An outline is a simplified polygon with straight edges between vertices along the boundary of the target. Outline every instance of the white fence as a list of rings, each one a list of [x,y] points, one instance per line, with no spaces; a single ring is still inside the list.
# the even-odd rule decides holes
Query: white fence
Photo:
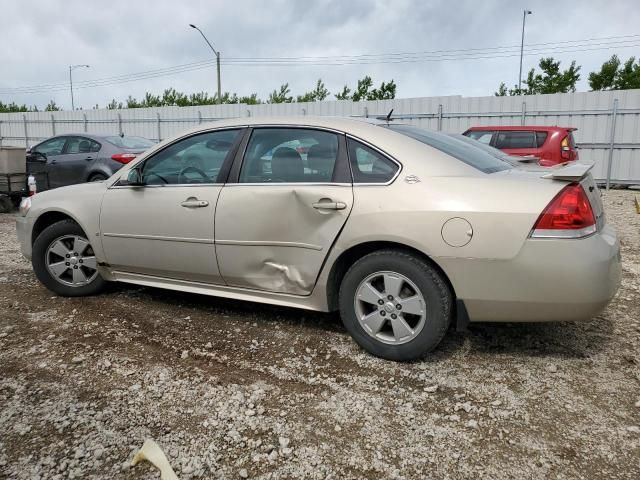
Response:
[[[346,101],[332,101],[305,103],[249,105],[239,104],[186,107],[171,107],[136,109],[70,111],[0,114],[0,145],[30,146],[50,136],[66,133],[103,133],[137,135],[157,140],[161,140],[200,123],[220,120],[224,118],[273,115],[323,115],[369,117],[386,115],[393,108],[393,117],[421,127],[452,133],[461,133],[472,125],[555,125],[578,127],[575,137],[580,149],[580,159],[595,162],[594,175],[599,180],[606,179],[609,168],[612,183],[640,183],[640,90],[627,90],[513,97],[470,97],[452,96],[356,102]]]

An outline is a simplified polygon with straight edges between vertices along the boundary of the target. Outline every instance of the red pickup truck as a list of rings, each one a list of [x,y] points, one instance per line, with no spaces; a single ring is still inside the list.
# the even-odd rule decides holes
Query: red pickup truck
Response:
[[[576,160],[578,156],[577,148],[572,133],[576,128],[569,127],[545,126],[479,126],[470,128],[463,133],[466,136],[499,149],[510,155],[519,156],[534,156],[539,159],[538,163],[542,166],[551,166]]]

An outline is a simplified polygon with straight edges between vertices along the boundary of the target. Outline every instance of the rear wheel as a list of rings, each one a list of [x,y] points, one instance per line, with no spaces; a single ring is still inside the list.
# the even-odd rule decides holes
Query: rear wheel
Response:
[[[105,179],[109,178],[105,175],[100,173],[96,173],[96,174],[91,175],[89,179],[89,182],[94,182],[107,180]]]
[[[64,220],[53,224],[43,230],[34,242],[32,256],[32,263],[36,276],[48,289],[61,296],[82,296],[95,294],[102,289],[106,282],[100,275],[97,269],[97,261],[92,247],[86,235],[78,224],[71,220]]]
[[[341,284],[339,301],[341,315],[344,325],[358,344],[372,354],[389,360],[406,361],[420,358],[435,348],[443,338],[450,324],[453,300],[451,293],[440,273],[425,261],[409,253],[395,250],[384,250],[371,253],[360,259],[348,270]]]

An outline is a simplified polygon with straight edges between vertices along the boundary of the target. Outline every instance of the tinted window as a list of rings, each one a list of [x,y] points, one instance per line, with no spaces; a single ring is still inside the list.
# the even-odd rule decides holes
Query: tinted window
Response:
[[[354,183],[386,183],[392,180],[399,168],[397,164],[375,150],[353,139],[348,139],[349,157]]]
[[[536,139],[535,132],[515,131],[505,131],[501,132],[498,132],[496,143],[496,148],[503,149],[513,149],[536,148]]]
[[[493,131],[467,131],[465,135],[479,142],[486,144],[490,144],[493,136]]]
[[[61,154],[67,137],[58,137],[46,141],[40,144],[33,149],[33,150],[43,154],[50,155],[57,155]]]
[[[547,132],[536,132],[536,140],[537,148],[541,148],[544,144],[547,138],[548,134]]]
[[[65,151],[66,154],[70,154],[87,153],[96,152],[100,150],[100,144],[90,139],[82,137],[69,137],[69,138],[66,144]]]
[[[143,180],[145,184],[155,185],[176,184],[191,184],[218,183],[218,175],[225,160],[237,139],[240,130],[224,130],[199,134],[182,140],[171,145],[154,155],[145,162],[143,169]]]
[[[154,142],[145,138],[141,137],[131,136],[110,136],[105,138],[108,142],[118,147],[126,149],[146,149],[154,145]]]
[[[337,158],[338,140],[336,135],[328,132],[308,129],[284,128],[260,128],[254,130],[246,150],[239,179],[239,183],[285,183],[308,182],[332,182]]]
[[[481,149],[463,140],[459,140],[442,133],[430,131],[407,125],[391,125],[387,127],[394,131],[401,133],[441,151],[485,173],[491,173],[512,168],[512,165]]]

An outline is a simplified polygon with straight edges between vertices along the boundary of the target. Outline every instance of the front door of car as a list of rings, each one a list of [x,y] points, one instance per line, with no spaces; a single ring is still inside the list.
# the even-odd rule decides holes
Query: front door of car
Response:
[[[47,176],[46,185],[38,185],[39,190],[58,187],[64,185],[60,180],[57,169],[58,163],[63,156],[63,152],[67,137],[62,136],[52,138],[41,143],[31,148],[27,156],[27,171],[32,174],[43,173]]]
[[[228,182],[222,190],[216,211],[216,252],[221,275],[228,285],[290,294],[305,295],[311,292],[327,254],[349,215],[353,204],[353,194],[344,137],[328,131],[299,128],[254,128],[245,149],[244,158],[235,162]]]
[[[67,140],[61,157],[57,161],[55,176],[62,185],[70,185],[84,182],[88,180],[87,172],[91,163],[96,157],[96,153],[100,146],[96,142],[85,137],[75,136],[70,136]]]
[[[242,129],[231,129],[206,132],[183,138],[151,156],[135,167],[140,175],[141,185],[132,185],[122,179],[108,189],[104,197],[100,217],[101,239],[107,262],[116,271],[216,284],[221,282],[215,254],[214,237],[214,212],[222,185],[220,181],[225,163],[231,160],[240,140]]]

